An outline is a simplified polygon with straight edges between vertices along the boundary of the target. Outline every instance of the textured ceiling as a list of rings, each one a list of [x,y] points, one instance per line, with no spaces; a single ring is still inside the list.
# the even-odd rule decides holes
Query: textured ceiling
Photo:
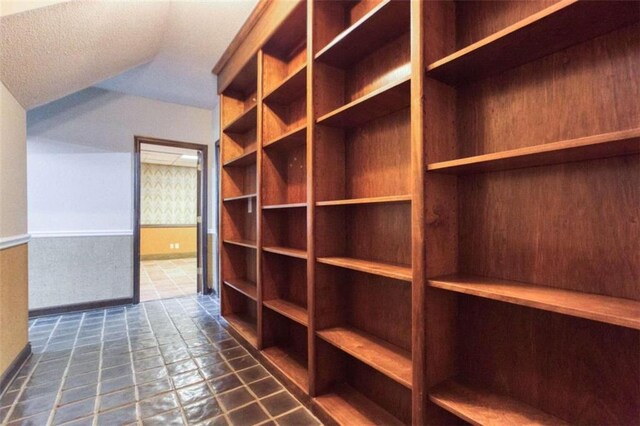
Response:
[[[160,1],[129,1],[85,0],[59,3],[35,9],[16,7],[12,9],[22,13],[4,14],[0,18],[0,78],[23,106],[28,109],[47,103],[92,85],[114,91],[176,103],[211,109],[216,101],[215,91],[216,81],[211,70],[254,7],[258,0]],[[45,5],[56,2],[49,0],[39,2]]]
[[[216,77],[211,74],[211,70],[256,5],[256,0],[180,2],[171,2],[167,27],[161,47],[157,55],[152,61],[99,84],[98,87],[169,102],[211,109],[217,101],[216,90]]]
[[[73,1],[0,17],[0,78],[20,103],[27,109],[49,102],[87,87],[152,59],[158,51],[163,38],[163,31],[169,10],[169,3],[135,2]]]

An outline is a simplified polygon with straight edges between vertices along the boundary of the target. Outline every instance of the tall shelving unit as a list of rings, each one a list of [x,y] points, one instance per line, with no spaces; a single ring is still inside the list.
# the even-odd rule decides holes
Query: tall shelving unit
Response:
[[[596,2],[567,0],[556,2],[431,2],[425,11],[425,63],[426,218],[426,255],[428,328],[427,353],[428,418],[437,418],[445,412],[471,423],[548,424],[631,424],[640,419],[640,238],[639,217],[640,85],[640,2]]]
[[[640,417],[640,200],[639,177],[640,129],[640,3],[619,1],[399,1],[383,0],[274,2],[262,1],[219,68],[222,139],[221,201],[222,313],[232,331],[323,418],[340,424],[567,423],[628,424]]]

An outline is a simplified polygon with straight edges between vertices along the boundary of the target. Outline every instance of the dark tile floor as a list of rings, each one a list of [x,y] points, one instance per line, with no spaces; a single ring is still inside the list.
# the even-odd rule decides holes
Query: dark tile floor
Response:
[[[191,424],[214,425],[315,425],[320,423],[220,325],[219,306],[214,298],[206,296],[189,296],[143,303],[136,306],[121,307],[39,318],[31,321],[29,331],[34,353],[0,398],[0,422],[4,425],[170,425]]]

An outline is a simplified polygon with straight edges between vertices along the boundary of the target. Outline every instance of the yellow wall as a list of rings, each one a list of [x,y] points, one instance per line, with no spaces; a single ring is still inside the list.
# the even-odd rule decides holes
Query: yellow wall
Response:
[[[195,226],[193,227],[142,227],[141,232],[140,253],[142,257],[155,256],[167,257],[169,255],[182,255],[190,253],[196,253],[197,249],[197,231]],[[170,244],[180,243],[180,249],[170,249]]]
[[[0,83],[0,240],[9,241],[26,237],[27,231],[26,144],[26,112],[4,85]],[[28,343],[28,252],[27,243],[0,249],[0,376],[6,373],[8,368]]]
[[[28,259],[27,243],[17,246],[0,250],[0,374],[4,373],[27,344],[28,340],[28,285],[27,281],[28,273],[27,267]]]

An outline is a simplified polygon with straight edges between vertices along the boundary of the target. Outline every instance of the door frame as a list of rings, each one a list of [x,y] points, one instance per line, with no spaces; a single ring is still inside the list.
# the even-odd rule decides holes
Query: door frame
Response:
[[[198,151],[202,157],[202,168],[200,172],[198,202],[198,212],[201,218],[201,222],[196,224],[198,232],[197,238],[198,266],[202,270],[201,279],[197,279],[197,293],[210,294],[212,290],[208,284],[208,261],[209,257],[208,230],[208,202],[209,198],[208,185],[208,145],[170,140],[141,136],[134,136],[134,218],[133,279],[133,303],[137,305],[140,301],[140,239],[141,217],[141,144],[148,144],[189,149]]]

